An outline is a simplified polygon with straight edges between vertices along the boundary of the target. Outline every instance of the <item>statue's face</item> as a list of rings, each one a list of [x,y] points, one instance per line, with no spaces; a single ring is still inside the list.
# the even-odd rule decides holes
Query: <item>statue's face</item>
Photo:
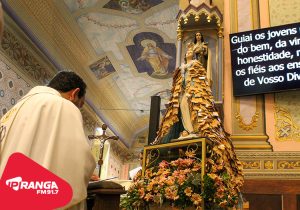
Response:
[[[152,43],[148,43],[147,46],[149,48],[153,48],[154,47]]]
[[[197,32],[199,33],[196,33],[196,39],[197,41],[201,41],[201,37],[202,37],[201,33]]]
[[[192,58],[193,56],[193,50],[188,50],[186,53],[186,58],[189,59],[187,58]]]

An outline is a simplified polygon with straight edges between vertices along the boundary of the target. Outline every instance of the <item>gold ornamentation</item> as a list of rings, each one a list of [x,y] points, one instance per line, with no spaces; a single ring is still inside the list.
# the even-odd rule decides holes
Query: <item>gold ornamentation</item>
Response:
[[[177,40],[182,40],[182,34],[183,36],[182,31],[181,26],[182,25],[178,24],[177,31]]]
[[[218,33],[217,33],[219,38],[223,38],[224,36],[223,31],[223,27],[219,26],[218,27]]]
[[[146,163],[145,168],[153,167],[157,160],[159,159],[160,155],[160,150],[158,149],[154,149],[150,151],[148,155],[147,153]]]
[[[207,22],[210,23],[212,19],[210,15],[208,15],[207,18]]]
[[[252,161],[244,160],[246,161],[241,161],[243,166],[243,169],[258,169],[262,168],[260,166],[260,161]]]
[[[263,163],[262,167],[258,169],[254,170],[249,170],[250,168],[244,170],[245,177],[248,178],[273,179],[271,178],[284,179],[300,179],[300,152],[257,152],[241,151],[236,153],[238,157],[245,166],[246,162],[249,165],[254,162],[258,162]]]
[[[300,169],[300,161],[296,161],[291,160],[287,161],[278,161],[277,167],[279,168],[277,169]]]
[[[39,84],[46,84],[50,79],[50,78],[53,74],[52,72],[48,72],[37,60],[27,48],[22,44],[19,41],[11,32],[6,29],[5,28],[1,45],[6,54],[12,59],[16,61],[24,72],[31,78]]]
[[[187,24],[188,20],[188,19],[187,15],[184,19],[184,24]]]
[[[290,140],[296,141],[300,141],[300,126],[295,123],[293,118],[288,110],[278,106],[275,106],[275,119],[276,121],[275,126],[275,130],[276,136],[275,134],[275,139],[279,141],[292,141]]]
[[[236,116],[235,116],[239,123],[239,127],[243,129],[244,130],[248,131],[253,129],[258,126],[257,125],[257,124],[259,116],[259,112],[256,111],[254,115],[253,114],[252,119],[250,123],[251,124],[246,124],[243,119],[243,118],[240,113],[236,113]]]
[[[180,22],[182,21],[182,19],[184,24],[188,24],[189,20],[193,20],[188,18],[190,16],[194,16],[194,20],[194,21],[198,22],[199,21],[202,14],[203,14],[206,16],[206,20],[209,24],[214,19],[218,25],[219,24],[222,22],[222,15],[218,8],[216,6],[214,7],[207,7],[207,6],[203,4],[196,8],[195,7],[191,7],[187,12],[181,10],[178,16],[178,22]]]
[[[264,161],[264,168],[267,169],[274,169],[274,165],[273,161],[267,160],[269,161]]]

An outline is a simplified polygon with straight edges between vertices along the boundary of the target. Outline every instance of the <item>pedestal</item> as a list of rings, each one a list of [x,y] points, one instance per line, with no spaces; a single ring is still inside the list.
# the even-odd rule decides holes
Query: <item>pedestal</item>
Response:
[[[89,186],[88,191],[88,210],[90,209],[95,210],[119,210],[120,208],[120,196],[121,194],[125,194],[126,192],[121,185],[118,184],[110,181],[105,181],[97,183],[93,183]]]

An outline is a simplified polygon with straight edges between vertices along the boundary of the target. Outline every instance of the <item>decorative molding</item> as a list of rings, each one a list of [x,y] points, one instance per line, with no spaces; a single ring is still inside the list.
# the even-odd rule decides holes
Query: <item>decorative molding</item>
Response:
[[[218,38],[224,38],[224,27],[219,27],[218,29],[218,33],[216,34],[218,34]]]
[[[245,178],[265,178],[269,177],[271,178],[300,179],[300,152],[237,152],[238,157],[242,163],[245,176]]]
[[[300,126],[294,122],[294,120],[290,112],[286,109],[279,106],[275,106],[275,139],[278,141],[300,141]]]
[[[254,115],[253,115],[250,123],[248,124],[245,123],[243,119],[243,118],[240,113],[236,113],[235,117],[239,123],[239,127],[244,130],[248,131],[253,129],[258,126],[257,125],[257,124],[259,117],[259,112],[256,111]]]
[[[96,127],[101,127],[102,123],[101,124],[98,120],[85,110],[83,109],[81,109],[82,116],[83,120],[84,127],[86,128],[89,133],[94,134],[95,132]]]
[[[264,161],[264,168],[267,169],[274,169],[274,162],[273,161],[267,160],[268,161]]]
[[[92,17],[87,14],[85,15],[83,15],[79,18],[86,18],[88,22],[90,22],[97,26],[102,27],[112,28],[119,29],[127,28],[138,27],[139,25],[137,23],[125,25],[123,24],[106,24],[99,21],[98,21]]]
[[[277,162],[277,168],[280,169],[300,169],[300,160],[296,160],[294,161],[290,160],[286,161],[285,160],[281,160]]]
[[[300,178],[300,173],[281,173],[275,172],[277,173],[245,173],[245,178],[248,179],[281,179],[286,179],[290,180],[295,179],[299,180]]]
[[[212,22],[213,18],[214,18],[216,23],[218,27],[220,27],[223,20],[223,17],[220,11],[217,6],[212,7],[207,5],[204,3],[203,3],[197,7],[190,5],[183,11],[181,9],[177,16],[177,19],[179,23],[180,23],[182,20],[184,25],[185,25],[189,23],[189,18],[190,16],[194,16],[194,21],[198,22],[199,21],[202,14],[203,14],[206,16],[206,20],[208,23]]]
[[[7,56],[11,59],[15,61],[19,65],[21,70],[23,71],[25,75],[29,76],[32,80],[38,84],[46,84],[54,74],[53,72],[48,70],[41,64],[38,61],[35,57],[21,41],[11,32],[6,28],[5,29],[3,35],[1,46]]]
[[[260,161],[242,161],[243,169],[260,169],[261,167]]]
[[[125,162],[136,161],[136,163],[139,157],[138,154],[134,154],[133,152],[128,152],[130,151],[126,148],[122,148],[119,144],[119,143],[114,141],[110,141],[111,149],[112,152],[122,160]]]
[[[231,138],[233,140],[237,140],[248,141],[246,140],[250,141],[254,141],[257,140],[264,141],[268,140],[268,136],[264,135],[231,135],[230,139]]]
[[[249,152],[237,152],[238,157],[241,159],[252,159],[250,158],[257,159],[277,159],[281,158],[292,159],[300,159],[300,152],[251,152],[247,151]]]
[[[182,40],[183,30],[182,32],[181,26],[182,25],[178,24],[177,29],[177,38],[178,42],[180,40]]]
[[[159,21],[161,22],[156,21],[158,22],[146,23],[145,26],[150,27],[162,26],[172,24],[178,22],[174,19],[168,19],[170,20]]]

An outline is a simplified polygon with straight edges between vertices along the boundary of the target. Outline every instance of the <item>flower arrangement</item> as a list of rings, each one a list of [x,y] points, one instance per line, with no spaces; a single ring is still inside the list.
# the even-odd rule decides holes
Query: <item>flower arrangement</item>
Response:
[[[212,158],[207,158],[206,165],[206,173],[202,183],[201,180],[201,168],[202,164],[201,159],[197,158],[195,152],[191,151],[186,151],[184,157],[169,162],[165,160],[159,163],[159,165],[146,169],[144,177],[138,175],[129,189],[126,196],[121,199],[121,206],[123,210],[132,210],[139,209],[140,206],[146,206],[152,203],[162,206],[163,202],[181,209],[193,206],[195,210],[201,209],[203,199],[205,199],[205,205],[206,209],[212,209],[216,207],[224,208],[231,207],[237,204],[239,187],[242,185],[242,180],[235,180],[236,177],[230,177],[231,171],[227,170],[226,164],[223,164],[223,160],[215,160]],[[216,150],[220,150],[218,147]]]

